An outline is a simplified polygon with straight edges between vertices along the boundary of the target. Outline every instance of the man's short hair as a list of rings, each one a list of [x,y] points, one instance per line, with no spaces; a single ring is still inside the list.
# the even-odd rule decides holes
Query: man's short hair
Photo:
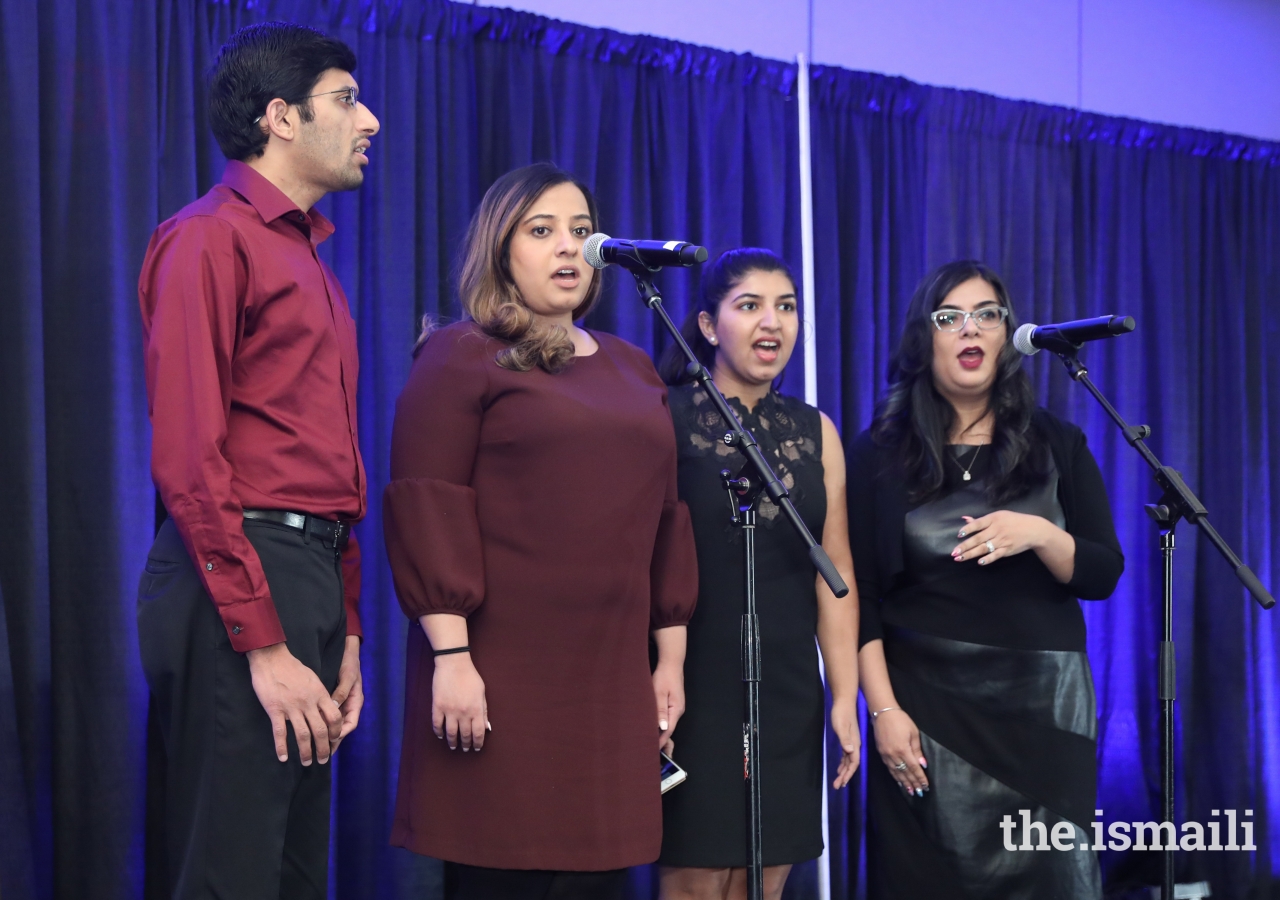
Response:
[[[237,31],[221,49],[213,68],[210,86],[210,117],[212,130],[224,157],[242,161],[262,155],[268,139],[258,119],[264,115],[268,103],[277,97],[292,105],[299,105],[301,121],[310,122],[314,114],[308,97],[325,71],[336,68],[350,73],[356,69],[356,56],[347,44],[308,27],[282,22],[270,22],[247,26]]]

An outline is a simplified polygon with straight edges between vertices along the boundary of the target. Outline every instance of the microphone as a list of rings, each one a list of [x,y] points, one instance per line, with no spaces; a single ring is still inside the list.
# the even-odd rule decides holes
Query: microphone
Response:
[[[1014,332],[1013,343],[1016,350],[1025,355],[1035,355],[1041,348],[1059,353],[1074,353],[1086,342],[1132,332],[1136,326],[1135,320],[1128,316],[1109,315],[1057,324],[1039,326],[1029,323],[1021,326]]]
[[[612,238],[606,234],[596,232],[588,238],[583,247],[584,260],[593,268],[602,269],[614,262],[628,268],[639,268],[654,272],[663,267],[687,267],[704,262],[709,258],[706,248],[682,241],[631,240]]]

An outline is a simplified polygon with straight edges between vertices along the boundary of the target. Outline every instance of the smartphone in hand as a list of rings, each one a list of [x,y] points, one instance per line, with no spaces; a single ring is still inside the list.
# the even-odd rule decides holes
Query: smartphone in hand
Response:
[[[661,779],[661,792],[664,793],[685,781],[688,773],[677,764],[664,752],[660,751]]]

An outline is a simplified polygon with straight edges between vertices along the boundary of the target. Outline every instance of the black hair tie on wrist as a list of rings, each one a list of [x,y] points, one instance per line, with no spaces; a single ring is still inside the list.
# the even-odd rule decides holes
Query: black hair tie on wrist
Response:
[[[470,651],[469,645],[465,645],[463,646],[438,650],[433,650],[433,657],[466,652]]]

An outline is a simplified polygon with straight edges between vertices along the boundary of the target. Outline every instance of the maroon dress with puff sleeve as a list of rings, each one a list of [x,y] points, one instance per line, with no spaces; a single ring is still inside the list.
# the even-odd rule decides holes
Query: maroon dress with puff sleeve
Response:
[[[507,371],[493,360],[504,344],[465,321],[439,330],[423,346],[397,405],[384,516],[387,548],[400,604],[415,623],[409,630],[404,734],[392,844],[444,860],[494,868],[596,871],[647,863],[658,858],[661,838],[656,712],[647,652],[649,629],[688,623],[697,598],[696,559],[688,511],[677,498],[675,444],[665,388],[645,353],[614,336],[592,332],[600,347],[559,373]],[[431,729],[432,655],[416,617],[441,611],[466,615],[473,662],[484,680],[491,730],[481,752],[450,751]]]

